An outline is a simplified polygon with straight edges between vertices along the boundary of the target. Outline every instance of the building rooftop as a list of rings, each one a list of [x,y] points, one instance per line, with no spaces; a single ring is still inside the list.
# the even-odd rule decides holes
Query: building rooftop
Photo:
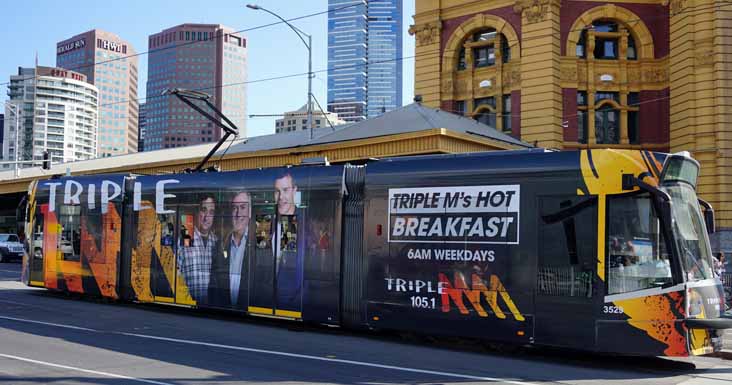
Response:
[[[313,130],[312,140],[310,131],[304,130],[246,138],[240,138],[224,144],[211,159],[216,160],[224,154],[228,157],[238,154],[273,150],[290,149],[411,133],[436,129],[441,129],[482,139],[487,139],[502,143],[508,148],[532,148],[532,145],[497,131],[493,128],[469,118],[414,103],[386,113],[378,117],[355,123],[338,126],[338,129],[322,128]],[[199,145],[143,152],[53,165],[51,170],[43,170],[38,167],[21,169],[20,179],[35,178],[71,172],[77,174],[102,172],[106,169],[112,170],[127,166],[141,168],[163,162],[167,163],[180,161],[180,163],[197,162],[209,152],[216,143],[208,143]],[[13,170],[0,172],[0,183],[16,179]]]

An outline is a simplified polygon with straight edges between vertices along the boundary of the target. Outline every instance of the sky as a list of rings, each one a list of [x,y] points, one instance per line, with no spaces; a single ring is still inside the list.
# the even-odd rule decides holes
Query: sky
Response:
[[[17,74],[17,66],[32,67],[37,54],[39,65],[55,66],[56,43],[82,32],[97,28],[115,33],[130,43],[140,55],[138,64],[140,75],[138,98],[144,98],[147,75],[147,36],[182,23],[214,23],[226,25],[238,31],[274,22],[274,17],[261,11],[246,9],[247,0],[125,0],[117,3],[95,0],[79,0],[61,3],[49,0],[25,0],[12,6],[3,6],[3,52],[0,56],[0,83],[8,83],[10,75]],[[281,24],[242,33],[248,38],[248,81],[307,72],[307,51],[298,38],[286,25]],[[248,84],[247,114],[277,114],[298,109],[307,102],[307,76]],[[313,71],[327,69],[327,13],[294,21],[294,25],[313,36]],[[286,19],[327,11],[327,0],[248,0],[271,10]],[[414,38],[406,32],[413,22],[414,0],[404,0],[403,37],[403,57],[414,56]],[[247,120],[247,133],[250,137],[274,133],[274,117],[254,117]],[[403,104],[409,104],[413,98],[414,59],[403,59]],[[313,82],[313,93],[324,109],[327,102],[327,76],[318,72]],[[2,84],[1,100],[7,100],[7,84]]]

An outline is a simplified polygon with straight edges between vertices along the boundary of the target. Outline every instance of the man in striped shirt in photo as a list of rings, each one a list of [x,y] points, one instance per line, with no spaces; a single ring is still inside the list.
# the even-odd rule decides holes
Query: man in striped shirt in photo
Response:
[[[194,220],[194,229],[193,236],[190,241],[186,240],[180,245],[178,255],[178,268],[184,279],[192,298],[199,304],[204,304],[208,302],[208,292],[212,258],[219,250],[218,239],[212,230],[213,226],[216,207],[215,197],[211,194],[204,194],[199,198]]]

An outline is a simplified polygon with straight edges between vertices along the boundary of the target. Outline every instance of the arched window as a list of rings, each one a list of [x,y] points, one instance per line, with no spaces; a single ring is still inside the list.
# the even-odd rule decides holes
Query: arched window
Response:
[[[496,113],[487,107],[486,107],[481,109],[474,115],[474,119],[481,123],[485,124],[491,127],[496,127]]]
[[[617,92],[611,92],[599,91],[594,94],[594,100],[592,104],[588,101],[587,91],[577,91],[577,115],[578,143],[588,143],[590,127],[589,119],[593,119],[595,135],[595,144],[621,144],[623,137],[623,125],[627,129],[628,144],[640,144],[639,119],[639,92],[630,92],[624,95]],[[624,105],[620,104],[622,99],[628,102]]]
[[[473,68],[489,67],[496,64],[497,53],[500,52],[501,62],[506,63],[510,61],[511,57],[510,47],[507,38],[502,34],[497,32],[495,28],[485,28],[479,30],[466,39],[462,46],[458,55],[458,61],[457,66],[458,70],[466,70],[470,64]],[[468,54],[473,59],[469,59]]]
[[[473,119],[490,126],[496,128],[496,105],[494,97],[486,97],[484,98],[478,98],[474,100],[474,106]]]
[[[596,20],[589,26],[581,31],[576,47],[576,56],[580,58],[586,59],[589,40],[590,38],[594,40],[594,45],[593,56],[595,59],[608,60],[619,60],[621,50],[625,50],[627,60],[637,60],[637,53],[635,41],[632,35],[616,22],[611,20]],[[627,32],[627,39],[624,43],[622,37]],[[588,33],[589,29],[593,33]]]
[[[461,47],[459,55],[458,63],[457,68],[459,70],[464,70],[467,68],[466,65],[466,61],[465,48]]]
[[[616,144],[620,143],[620,111],[611,104],[602,104],[598,109],[595,110],[595,121],[596,143],[601,144]]]

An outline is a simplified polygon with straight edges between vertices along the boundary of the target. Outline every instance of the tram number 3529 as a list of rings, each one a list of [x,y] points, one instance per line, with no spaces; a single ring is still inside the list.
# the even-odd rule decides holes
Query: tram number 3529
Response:
[[[624,312],[623,308],[619,306],[603,306],[603,313],[612,314],[623,314]]]

